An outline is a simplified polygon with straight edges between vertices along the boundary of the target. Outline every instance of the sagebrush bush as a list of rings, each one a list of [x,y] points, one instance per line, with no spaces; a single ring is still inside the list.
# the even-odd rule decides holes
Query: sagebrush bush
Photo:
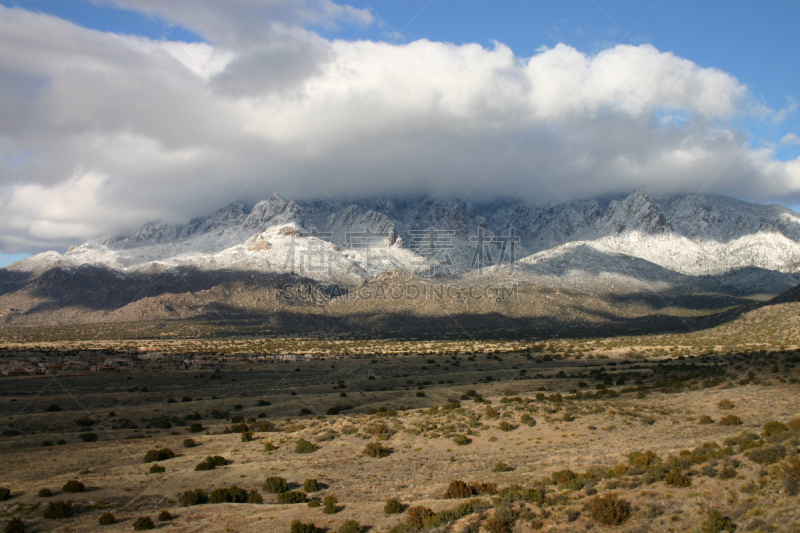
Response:
[[[162,473],[166,471],[166,468],[160,465],[156,464],[153,464],[149,469],[149,473],[151,474],[155,474]]]
[[[699,419],[699,423],[702,424],[710,424],[714,422],[714,421],[711,416],[707,415],[701,415]]]
[[[511,525],[507,519],[498,516],[494,516],[489,518],[483,522],[483,529],[485,529],[487,533],[511,533]]]
[[[189,490],[185,491],[179,498],[179,503],[185,507],[204,504],[208,502],[208,495],[205,490],[198,488],[199,489]]]
[[[718,408],[723,410],[727,410],[732,409],[735,407],[734,403],[729,399],[723,399],[718,402]]]
[[[196,442],[191,438],[186,438],[188,439],[184,439],[183,443],[182,443],[184,448],[192,448],[196,446]]]
[[[362,529],[363,529],[360,523],[353,519],[350,519],[341,524],[338,530],[338,533],[361,533]]]
[[[290,504],[305,503],[307,502],[307,498],[305,493],[298,491],[286,491],[288,492],[279,493],[277,497],[277,504]]]
[[[719,420],[718,424],[721,426],[738,426],[743,424],[741,418],[735,415],[727,415]]]
[[[627,501],[621,499],[614,495],[609,494],[601,497],[592,498],[586,505],[586,509],[593,520],[602,524],[611,526],[618,525],[625,521],[630,516],[630,507]]]
[[[665,475],[664,481],[669,485],[681,488],[682,487],[688,487],[692,485],[692,481],[689,477],[682,474],[681,472],[673,470]]]
[[[309,493],[319,492],[319,485],[316,479],[306,479],[303,484],[303,488],[304,492]]]
[[[387,515],[395,514],[399,514],[403,512],[403,506],[399,499],[391,498],[385,502],[384,509],[384,513]]]
[[[115,516],[110,512],[106,512],[101,514],[98,520],[98,525],[111,525],[115,523]]]
[[[300,437],[296,443],[295,449],[295,453],[304,453],[302,454],[312,453],[318,450],[318,446]]]
[[[737,527],[729,518],[724,516],[720,511],[714,509],[709,512],[708,518],[701,524],[701,533],[719,533],[723,531],[726,531],[730,533],[734,533]]]
[[[449,499],[460,499],[472,497],[473,492],[471,487],[461,480],[454,480],[450,482],[444,494],[444,498]]]
[[[245,503],[248,499],[248,495],[247,491],[234,485],[226,488],[219,488],[212,490],[209,494],[209,504],[230,503]]]
[[[747,457],[752,461],[762,465],[770,465],[777,462],[786,456],[786,450],[783,446],[778,445],[766,447],[751,450],[746,453]]]
[[[173,458],[175,455],[173,451],[167,448],[163,448],[158,450],[154,449],[148,451],[145,455],[143,463],[146,463],[165,460]]]
[[[169,521],[173,520],[172,519],[172,515],[167,510],[162,510],[159,514],[158,516],[158,520],[162,522]]]
[[[323,502],[324,507],[323,512],[327,514],[335,514],[338,510],[337,505],[338,501],[336,497],[328,495],[324,497]]]
[[[629,464],[636,468],[646,468],[652,464],[660,462],[662,461],[655,453],[650,450],[643,452],[633,452],[629,454]]]
[[[4,501],[10,499],[11,495],[11,490],[7,488],[3,487],[0,487],[0,501]]]
[[[77,493],[84,492],[85,488],[84,484],[76,480],[71,480],[66,482],[62,488],[62,491],[66,493]]]
[[[459,445],[467,445],[471,443],[472,441],[470,438],[465,435],[461,434],[460,434],[453,438],[453,442]]]
[[[75,512],[75,509],[70,500],[65,501],[60,501],[50,502],[47,507],[43,511],[43,517],[46,519],[58,519],[69,518],[73,516]]]
[[[385,446],[379,442],[369,442],[363,451],[363,454],[370,457],[379,458],[386,457],[391,454],[391,449]]]
[[[307,506],[310,508],[315,508],[320,506],[320,500],[317,498],[313,498],[308,501]]]
[[[263,487],[263,489],[265,492],[277,494],[283,493],[288,491],[288,484],[286,479],[282,477],[278,476],[271,476],[266,478]]]
[[[213,470],[217,467],[219,467],[227,465],[227,461],[224,457],[218,456],[209,456],[195,467],[195,471],[202,471]]]
[[[53,494],[50,488],[44,488],[40,490],[39,489],[38,496],[44,498],[51,497]]]
[[[83,433],[79,434],[79,439],[80,437],[82,441],[86,443],[95,442],[98,440],[98,436],[96,433],[90,432],[86,432],[88,433]]]
[[[263,504],[263,497],[255,490],[251,490],[249,494],[248,493],[247,503],[250,504]]]
[[[504,462],[499,462],[493,467],[492,471],[497,473],[508,472],[513,470],[513,468],[506,463]]]
[[[312,523],[303,523],[299,521],[296,521],[291,524],[290,533],[322,533],[320,529]]]
[[[435,513],[429,508],[421,506],[415,506],[409,508],[406,512],[406,521],[411,527],[419,529],[423,527],[427,519],[435,515]]]
[[[141,517],[137,518],[133,525],[133,529],[136,531],[150,530],[155,528],[155,525],[152,519],[148,516],[146,517]]]
[[[4,533],[25,533],[25,526],[23,522],[20,518],[12,518],[6,525],[4,529]]]
[[[789,429],[786,425],[778,421],[772,421],[765,424],[763,432],[764,436],[767,437],[786,431]]]

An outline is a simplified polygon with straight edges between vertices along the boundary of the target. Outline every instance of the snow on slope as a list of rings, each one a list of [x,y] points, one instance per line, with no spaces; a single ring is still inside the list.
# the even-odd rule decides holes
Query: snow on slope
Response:
[[[301,204],[274,196],[248,210],[243,203],[232,204],[206,218],[194,220],[185,225],[149,223],[132,235],[90,241],[63,254],[47,252],[13,264],[7,269],[39,273],[55,266],[102,265],[123,272],[156,272],[185,265],[207,271],[221,269],[283,273],[292,272],[326,282],[358,284],[390,269],[425,272],[438,265],[437,273],[464,274],[475,266],[476,237],[481,234],[488,239],[509,235],[512,228],[519,240],[514,251],[522,272],[534,275],[583,272],[590,276],[613,272],[623,280],[648,280],[655,283],[673,283],[688,276],[703,277],[731,275],[752,268],[762,277],[750,276],[752,283],[763,283],[763,272],[774,273],[773,280],[780,286],[800,282],[800,216],[783,206],[752,204],[728,198],[697,196],[651,198],[639,189],[625,198],[611,201],[589,200],[560,205],[536,206],[512,199],[480,204],[433,200],[425,198],[368,200],[352,203],[318,201]],[[433,250],[417,230],[447,230]],[[501,244],[487,242],[484,250],[495,260],[501,255]],[[570,263],[568,270],[552,266]]]

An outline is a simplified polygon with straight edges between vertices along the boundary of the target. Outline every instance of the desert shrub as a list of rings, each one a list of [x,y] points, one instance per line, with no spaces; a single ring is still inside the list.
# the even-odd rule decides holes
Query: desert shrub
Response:
[[[326,413],[329,415],[336,415],[340,414],[340,410],[336,407],[330,407],[327,411]]]
[[[748,452],[746,454],[749,459],[759,464],[766,465],[774,464],[786,456],[786,449],[782,446],[773,446],[755,449]]]
[[[725,410],[729,410],[734,408],[735,406],[733,402],[729,399],[722,399],[717,404],[719,409]]]
[[[387,440],[393,436],[396,432],[395,430],[382,423],[373,423],[366,427],[364,430],[365,433],[379,440]]]
[[[62,491],[66,493],[75,493],[84,492],[85,488],[84,484],[76,480],[71,480],[66,482],[62,488]]]
[[[4,501],[10,499],[11,495],[11,493],[10,489],[2,487],[0,487],[0,501]]]
[[[189,427],[189,431],[192,433],[198,433],[204,430],[205,429],[202,425],[202,424],[198,422],[193,422]]]
[[[553,473],[551,477],[554,483],[560,485],[568,482],[578,477],[576,473],[570,470],[561,470]]]
[[[520,420],[522,423],[532,427],[536,426],[537,422],[530,414],[523,414]]]
[[[789,421],[788,424],[789,427],[794,430],[800,430],[800,418],[796,418]]]
[[[146,463],[157,461],[161,461],[173,458],[175,455],[173,451],[167,448],[165,448],[158,450],[154,449],[150,450],[145,454],[144,461]]]
[[[303,490],[307,493],[313,493],[319,491],[319,485],[316,479],[306,479],[303,484]]]
[[[504,462],[499,462],[493,467],[492,472],[498,472],[496,473],[504,472],[508,472],[513,470],[513,468],[506,463]]]
[[[661,460],[655,453],[650,450],[643,452],[633,452],[629,454],[629,464],[636,468],[646,468],[652,464],[660,462]]]
[[[305,503],[307,502],[307,498],[305,493],[298,491],[287,491],[278,494],[277,499],[277,503],[282,504],[288,504]]]
[[[53,494],[50,488],[43,488],[38,492],[38,496],[44,498],[51,497]]]
[[[300,437],[296,443],[295,449],[295,453],[304,453],[302,454],[317,452],[318,446]]]
[[[788,431],[789,428],[784,424],[778,421],[772,421],[765,424],[763,433],[765,437],[768,437],[781,432]]]
[[[198,444],[193,440],[195,439],[188,438],[184,440],[182,444],[184,448],[192,448],[196,446]]]
[[[399,499],[393,498],[386,501],[384,507],[384,513],[387,515],[403,513],[403,506]]]
[[[350,519],[341,524],[338,530],[338,533],[360,533],[363,529],[359,522],[353,519]]]
[[[251,430],[247,430],[249,431],[245,431],[241,432],[241,441],[244,442],[248,442],[252,441],[254,437],[254,432]]]
[[[101,514],[99,518],[98,519],[98,524],[103,525],[111,525],[115,523],[115,519],[114,515],[110,512],[106,512],[102,514]]]
[[[290,533],[323,533],[320,529],[312,523],[304,523],[296,521],[291,524]]]
[[[721,512],[715,509],[714,509],[709,512],[708,518],[701,524],[701,533],[718,533],[725,531],[731,533],[735,532],[737,526],[727,517],[723,516]]]
[[[390,448],[387,447],[378,442],[369,442],[366,446],[363,452],[367,456],[376,458],[380,458],[388,456],[391,452]]]
[[[98,436],[96,433],[90,432],[85,432],[87,433],[82,433],[78,436],[82,439],[82,441],[86,443],[95,442],[98,440]]]
[[[179,498],[179,503],[183,506],[189,507],[187,506],[199,505],[204,504],[208,502],[208,494],[203,489],[199,489],[189,490],[184,492]]]
[[[505,432],[509,432],[514,430],[518,428],[518,426],[514,425],[511,424],[505,421],[501,421],[498,427],[503,431]]]
[[[313,498],[308,501],[307,506],[310,508],[316,508],[320,506],[320,500],[317,498]]]
[[[230,487],[214,489],[209,495],[209,503],[213,504],[224,503],[247,503],[248,495],[247,491],[234,485]]]
[[[444,494],[444,498],[449,499],[456,499],[469,498],[473,493],[471,488],[463,480],[452,480],[450,483]]]
[[[219,466],[223,466],[227,465],[227,461],[224,457],[218,456],[210,456],[195,466],[195,471],[201,471],[212,470]]]
[[[250,490],[252,491],[248,494],[247,501],[248,504],[262,504],[263,502],[263,498],[257,491],[253,490]]]
[[[507,519],[498,516],[494,516],[489,518],[483,522],[483,528],[489,533],[511,533],[511,525]]]
[[[50,502],[47,507],[43,511],[43,517],[46,519],[60,519],[72,517],[75,513],[75,508],[69,500],[63,501]]]
[[[586,503],[586,509],[593,520],[605,525],[618,525],[625,521],[630,514],[630,507],[627,501],[623,500],[612,494],[593,498]]]
[[[18,518],[12,518],[6,525],[4,529],[4,533],[25,533],[25,526],[22,520]]]
[[[435,529],[446,524],[450,523],[470,514],[474,511],[473,506],[469,503],[463,503],[451,509],[447,509],[437,513],[425,520],[425,528],[430,529]]]
[[[156,464],[150,466],[149,473],[151,474],[155,474],[162,473],[166,471],[166,468],[160,465]]]
[[[288,491],[288,484],[286,479],[282,477],[278,476],[271,476],[266,478],[263,486],[263,490],[268,493],[280,494]]]
[[[792,457],[784,463],[782,470],[784,485],[787,493],[795,497],[800,491],[800,459],[797,457]]]
[[[336,497],[332,496],[326,496],[323,500],[324,507],[323,512],[327,514],[334,514],[338,511],[337,506],[338,501]]]
[[[702,424],[712,424],[714,421],[711,416],[707,415],[701,415],[699,419],[699,423]]]
[[[265,443],[264,444],[264,451],[271,452],[277,449],[277,447],[271,442],[267,442]]]
[[[469,444],[473,441],[465,435],[460,434],[453,438],[453,442],[459,445],[467,445]]]
[[[741,418],[735,415],[727,415],[719,420],[718,424],[721,426],[737,426],[743,424]]]
[[[677,487],[688,487],[692,485],[692,481],[689,477],[684,475],[679,471],[674,470],[666,474],[664,481],[669,485]]]
[[[133,529],[136,531],[150,530],[155,528],[155,525],[153,521],[150,517],[139,517],[133,524]]]
[[[159,514],[158,516],[158,520],[162,522],[169,521],[173,519],[172,515],[167,510],[162,510]]]
[[[417,529],[422,528],[426,520],[434,515],[433,511],[427,507],[419,506],[409,507],[406,513],[406,522],[412,527]]]

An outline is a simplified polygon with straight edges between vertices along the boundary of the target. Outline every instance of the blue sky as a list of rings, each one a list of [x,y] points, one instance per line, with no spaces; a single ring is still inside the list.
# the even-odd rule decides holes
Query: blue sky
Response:
[[[349,4],[374,18],[371,24],[360,24],[338,16],[307,18],[291,13],[292,3],[278,14],[286,24],[302,27],[327,41],[374,41],[401,45],[423,39],[461,46],[472,42],[492,51],[495,40],[509,47],[515,57],[524,60],[563,43],[590,57],[620,45],[653,45],[660,53],[669,52],[703,69],[715,69],[736,79],[741,87],[746,85],[748,105],[770,110],[764,113],[736,112],[729,118],[713,117],[720,127],[746,140],[755,160],[759,149],[769,149],[771,162],[790,162],[800,157],[800,145],[792,135],[800,135],[800,113],[794,110],[800,98],[800,70],[798,64],[800,45],[800,1],[749,2],[739,1],[690,2],[669,0],[640,2],[597,0],[567,2],[519,1],[495,3],[473,1],[415,0],[397,1],[375,0]],[[183,27],[175,24],[180,3],[118,1],[119,5],[128,5],[130,9],[118,9],[109,2],[58,0],[0,0],[0,5],[53,15],[84,28],[160,40],[169,27],[169,40],[199,46],[205,43],[246,57],[249,38],[260,39],[260,33],[247,34],[247,13],[238,18],[221,10],[220,18],[230,17],[229,26],[215,25],[212,15],[189,17]],[[106,205],[110,222],[103,226],[99,213],[91,221],[76,214],[67,221],[37,221],[45,227],[77,228],[58,237],[66,243],[124,226],[134,227],[146,219],[165,216],[166,207],[147,209],[141,206],[124,206],[126,195],[113,189],[99,191],[109,183],[101,176],[117,177],[121,170],[98,168],[99,181],[90,187]],[[6,165],[0,172],[8,172],[7,187],[16,194],[14,186],[35,161],[46,161],[42,146],[33,143],[14,147],[14,152],[0,154]],[[217,191],[205,198],[187,199],[186,205],[168,204],[170,193],[186,199],[186,191],[164,192],[164,206],[175,206],[176,218],[200,214],[242,187],[225,188],[230,180],[220,178]],[[727,190],[723,185],[707,191],[763,201],[778,201],[797,210],[799,195],[783,186],[759,199],[744,183],[748,176],[739,176]],[[29,238],[29,244],[11,244],[24,238],[0,240],[0,267],[38,249],[63,241]],[[251,97],[252,83],[264,83],[264,79],[240,79],[224,70],[213,82],[234,98]],[[308,53],[309,70],[297,73],[282,63],[289,85],[314,73],[315,54],[324,55],[326,46],[303,41],[299,49]],[[656,111],[668,128],[684,128],[683,120],[691,111],[667,108]],[[93,169],[85,148],[75,147],[68,159],[70,168]],[[54,169],[52,174],[41,178],[42,187],[58,188],[53,183],[66,181],[70,172]],[[154,143],[171,143],[179,133],[153,134]],[[251,193],[262,194],[290,180],[284,178]],[[103,132],[129,130],[129,124],[97,127]],[[509,128],[503,135],[514,142],[520,128]],[[627,189],[629,182],[608,187],[610,194]],[[139,5],[154,6],[148,16],[135,7]],[[236,24],[242,24],[242,36],[230,35]],[[325,0],[305,0],[309,6],[323,5]],[[45,124],[44,115],[41,122],[26,116],[30,124]],[[55,73],[51,85],[62,87]],[[107,98],[102,105],[112,106],[115,98]],[[243,171],[242,182],[246,184],[249,168]],[[313,173],[314,163],[302,163]],[[123,195],[119,201],[109,200],[115,194]],[[39,178],[35,172],[25,185]],[[270,138],[279,138],[281,134],[269,132]],[[330,161],[324,161],[320,168],[328,168]],[[21,99],[17,109],[27,108]],[[329,101],[320,107],[327,113]],[[135,82],[126,78],[119,85]],[[60,137],[53,132],[53,145]],[[405,169],[406,175],[420,170]],[[129,176],[131,183],[142,178]],[[21,218],[11,225],[22,226]],[[354,194],[345,187],[342,194]],[[464,191],[454,187],[456,196]],[[335,185],[326,185],[335,194]]]

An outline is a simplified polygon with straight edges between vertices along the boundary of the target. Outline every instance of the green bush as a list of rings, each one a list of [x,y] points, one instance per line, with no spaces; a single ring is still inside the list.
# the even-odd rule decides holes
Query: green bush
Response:
[[[84,484],[76,480],[71,480],[66,482],[62,488],[62,491],[66,493],[77,493],[84,492],[85,488]]]
[[[748,452],[746,454],[749,459],[759,464],[766,465],[774,464],[786,456],[786,449],[782,446],[773,446],[755,449]]]
[[[306,479],[303,484],[303,488],[304,492],[309,493],[319,492],[319,485],[316,479]]]
[[[230,487],[214,489],[209,495],[209,503],[213,504],[226,503],[245,503],[248,499],[248,495],[247,491],[234,485]]]
[[[179,498],[179,503],[185,507],[204,504],[208,502],[208,494],[203,489],[199,489],[189,490],[184,492]]]
[[[278,448],[271,442],[268,442],[264,443],[264,450],[268,452],[270,452],[275,450]]]
[[[629,454],[629,464],[636,468],[646,468],[653,464],[661,462],[661,460],[655,453],[650,450],[643,452],[633,452]]]
[[[159,450],[153,449],[146,452],[143,463],[146,463],[165,460],[173,458],[175,455],[173,451],[167,448],[164,448]]]
[[[337,505],[338,501],[336,497],[332,496],[326,496],[323,500],[324,507],[323,512],[326,514],[335,514],[338,510]]]
[[[465,435],[460,434],[453,438],[453,442],[459,445],[467,445],[469,444],[473,441]]]
[[[218,456],[209,456],[195,467],[195,471],[203,471],[212,470],[218,467],[227,465],[227,461],[224,457]]]
[[[114,515],[110,512],[106,512],[102,514],[101,514],[99,518],[98,519],[98,524],[101,525],[111,525],[115,523],[115,519]]]
[[[342,524],[338,529],[338,533],[361,533],[362,529],[363,529],[359,522],[353,519],[349,519]]]
[[[443,496],[446,499],[460,499],[472,497],[473,492],[471,487],[461,480],[454,480],[450,482]]]
[[[366,445],[363,454],[370,457],[379,458],[385,457],[391,454],[391,449],[385,446],[378,442],[371,442]]]
[[[263,497],[256,491],[254,490],[250,490],[252,491],[248,494],[247,503],[250,504],[263,504]]]
[[[317,498],[313,498],[308,501],[307,506],[310,508],[315,508],[320,506],[320,500]]]
[[[763,431],[765,438],[781,432],[788,431],[789,428],[784,424],[778,421],[771,421],[764,425],[764,431]]]
[[[43,488],[38,492],[38,496],[44,498],[51,497],[53,494],[50,488]]]
[[[172,519],[172,515],[167,510],[162,510],[159,514],[158,516],[158,520],[162,522],[169,521],[173,520]]]
[[[295,453],[300,453],[304,454],[316,452],[318,448],[315,444],[308,441],[304,439],[300,438],[296,443],[295,449]]]
[[[25,526],[22,520],[18,518],[12,518],[6,525],[4,529],[4,533],[25,533]]]
[[[701,524],[701,533],[719,533],[723,531],[726,531],[730,533],[734,533],[737,527],[730,519],[722,515],[720,511],[714,509],[709,512],[708,518]]]
[[[734,408],[735,406],[731,400],[729,399],[723,399],[718,402],[718,408],[724,410],[729,410]]]
[[[586,505],[586,509],[593,520],[601,524],[611,526],[618,525],[625,521],[630,515],[630,507],[627,501],[620,499],[614,495],[606,495],[601,497],[596,497],[590,500]]]
[[[183,443],[182,443],[184,448],[192,448],[198,445],[197,444],[192,438],[186,438],[188,439],[184,439]]]
[[[284,493],[288,491],[288,484],[286,479],[282,477],[278,476],[272,476],[266,478],[263,486],[263,490],[268,493],[272,493],[277,494]]]
[[[296,491],[286,491],[278,494],[277,499],[277,504],[286,504],[307,503],[307,497],[304,492]]]
[[[150,517],[139,517],[133,524],[133,529],[136,531],[150,530],[155,528],[155,524]]]
[[[403,512],[403,506],[399,499],[393,498],[386,501],[384,507],[384,513],[387,515],[395,514],[399,514]]]
[[[666,474],[664,481],[669,485],[681,488],[688,487],[692,485],[692,481],[689,477],[682,474],[681,472],[673,470]]]
[[[323,533],[320,529],[312,523],[304,523],[296,521],[291,524],[290,533]]]
[[[409,508],[406,513],[406,521],[411,527],[419,529],[423,527],[426,520],[435,515],[435,513],[429,508],[421,506],[415,506]]]
[[[50,502],[47,507],[43,511],[43,517],[46,519],[60,519],[72,517],[75,513],[75,509],[70,500],[66,501],[62,501]]]
[[[96,433],[90,432],[86,432],[88,433],[82,433],[78,436],[82,439],[82,441],[86,443],[95,442],[98,440],[98,436]]]
[[[11,493],[10,489],[2,487],[0,487],[0,501],[5,501],[11,498]]]
[[[155,474],[162,473],[166,471],[166,468],[160,465],[156,464],[150,466],[149,473],[151,474]]]
[[[719,420],[718,424],[721,426],[738,426],[743,424],[741,418],[735,415],[727,415]]]
[[[501,421],[498,427],[503,431],[505,432],[509,432],[514,430],[518,428],[518,426],[514,425],[511,424],[505,421]]]
[[[493,467],[492,472],[494,472],[499,473],[513,471],[513,468],[506,463],[504,462],[499,462]]]
[[[558,485],[561,485],[570,481],[578,477],[576,473],[568,469],[554,472],[551,477],[554,483]]]
[[[483,529],[488,533],[512,533],[511,525],[508,520],[502,517],[494,516],[489,518],[483,522]]]

